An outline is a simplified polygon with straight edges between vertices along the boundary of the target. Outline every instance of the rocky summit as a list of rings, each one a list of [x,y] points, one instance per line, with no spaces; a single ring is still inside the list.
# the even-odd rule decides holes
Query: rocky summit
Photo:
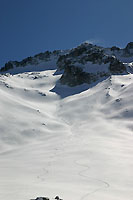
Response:
[[[30,70],[30,68],[33,64],[35,66],[38,71],[41,64],[41,70],[45,69],[46,64],[51,68],[57,69],[57,72],[62,74],[60,81],[61,84],[70,86],[71,87],[85,83],[90,84],[99,80],[103,78],[106,78],[112,75],[125,74],[132,73],[133,67],[133,42],[128,43],[126,47],[122,49],[118,47],[114,46],[110,48],[106,48],[85,42],[75,48],[68,50],[56,50],[52,52],[48,51],[44,52],[45,53],[40,53],[32,57],[29,57],[19,62],[17,61],[10,61],[3,66],[0,71],[2,73],[13,73],[16,69],[21,72],[26,70],[23,68],[27,67],[26,71]],[[29,65],[29,69],[28,68]]]

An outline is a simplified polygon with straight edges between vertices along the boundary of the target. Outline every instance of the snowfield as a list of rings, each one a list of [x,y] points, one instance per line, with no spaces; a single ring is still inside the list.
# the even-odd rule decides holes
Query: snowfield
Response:
[[[46,71],[30,72],[12,75],[1,75],[0,78],[0,199],[9,200],[27,200],[36,198],[38,196],[47,196],[51,199],[58,195],[65,200],[127,200],[133,200],[133,102],[133,74],[112,76],[89,89],[84,85],[75,88],[81,93],[76,92],[72,95],[72,89],[67,86],[62,86],[57,83],[54,93],[51,91],[55,86],[61,75],[54,74],[56,69],[44,70]],[[63,94],[68,91],[68,96]]]

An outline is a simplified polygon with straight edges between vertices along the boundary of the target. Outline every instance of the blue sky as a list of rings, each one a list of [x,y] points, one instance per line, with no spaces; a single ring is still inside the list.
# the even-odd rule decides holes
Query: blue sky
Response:
[[[76,46],[82,42],[86,41],[90,41],[100,45],[109,46],[116,45],[122,47],[124,47],[128,42],[133,41],[133,0],[0,0],[0,66],[3,66],[6,61],[13,60],[20,60],[28,56],[31,56],[37,53],[43,52],[47,50],[64,49],[71,48]]]

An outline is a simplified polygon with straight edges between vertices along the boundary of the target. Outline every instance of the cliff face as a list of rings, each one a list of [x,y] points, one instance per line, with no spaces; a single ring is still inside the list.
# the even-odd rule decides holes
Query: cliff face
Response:
[[[85,43],[71,50],[68,54],[60,56],[57,62],[58,69],[63,70],[64,70],[64,72],[61,78],[61,83],[63,84],[67,84],[70,86],[75,86],[83,83],[87,83],[89,84],[98,80],[103,77],[107,77],[114,74],[120,74],[127,73],[126,67],[117,57],[112,54],[106,53],[106,50],[100,47]]]

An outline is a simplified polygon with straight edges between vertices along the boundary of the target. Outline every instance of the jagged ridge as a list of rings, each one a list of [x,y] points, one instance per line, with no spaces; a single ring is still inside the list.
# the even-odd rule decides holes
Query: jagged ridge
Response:
[[[85,83],[89,84],[98,80],[101,78],[116,74],[123,74],[128,73],[127,66],[131,68],[131,64],[129,65],[124,65],[126,64],[122,62],[123,58],[129,58],[133,60],[133,42],[128,43],[126,47],[123,49],[117,48],[119,47],[114,46],[110,48],[105,48],[91,44],[85,42],[77,47],[70,50],[63,51],[59,50],[56,50],[52,52],[48,51],[35,55],[36,56],[26,58],[19,62],[17,61],[9,61],[9,62],[5,64],[5,66],[1,68],[0,72],[3,73],[8,72],[12,73],[11,70],[15,68],[28,66],[29,65],[36,65],[36,66],[42,62],[46,63],[51,60],[55,60],[57,70],[59,71],[63,70],[63,73],[60,80],[61,84],[65,84],[71,86],[71,87]]]

